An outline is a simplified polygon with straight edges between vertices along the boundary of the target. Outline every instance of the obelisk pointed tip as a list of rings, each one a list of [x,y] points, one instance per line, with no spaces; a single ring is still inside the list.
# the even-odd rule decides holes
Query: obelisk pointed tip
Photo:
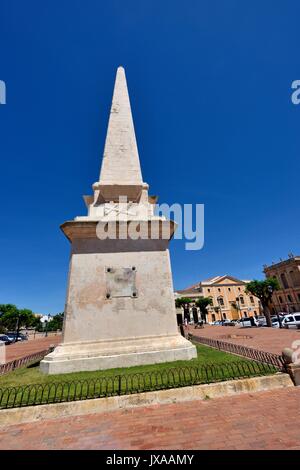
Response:
[[[101,184],[111,184],[133,186],[140,186],[143,182],[142,177],[137,146],[127,85],[124,67],[120,66],[117,69],[111,109],[100,175],[99,180]]]
[[[118,66],[116,74],[116,77],[125,76],[125,70],[123,66]]]

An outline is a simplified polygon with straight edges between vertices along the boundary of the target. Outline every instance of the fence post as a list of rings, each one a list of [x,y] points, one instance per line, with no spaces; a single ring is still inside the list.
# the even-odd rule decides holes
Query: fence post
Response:
[[[118,395],[121,395],[121,388],[122,382],[121,384],[122,378],[122,376],[120,375],[118,375]]]

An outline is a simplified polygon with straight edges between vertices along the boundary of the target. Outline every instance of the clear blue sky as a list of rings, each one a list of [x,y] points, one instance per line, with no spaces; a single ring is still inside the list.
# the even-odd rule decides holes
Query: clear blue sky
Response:
[[[300,107],[291,103],[291,82],[300,78],[299,29],[299,1],[265,0],[242,1],[238,0],[111,0],[107,1],[51,0],[1,0],[0,33],[1,54],[0,77],[7,85],[7,105],[0,105],[0,154],[1,158],[0,303],[11,302],[43,313],[63,311],[69,259],[69,244],[58,228],[61,223],[78,215],[85,215],[85,208],[81,195],[90,193],[91,185],[98,177],[116,68],[122,64],[126,70],[144,179],[150,184],[152,194],[158,194],[160,202],[205,203],[205,246],[200,252],[185,251],[183,241],[171,241],[171,251],[174,285],[178,289],[210,276],[227,273],[242,278],[262,278],[262,265],[286,257],[290,250],[299,255],[299,153]]]

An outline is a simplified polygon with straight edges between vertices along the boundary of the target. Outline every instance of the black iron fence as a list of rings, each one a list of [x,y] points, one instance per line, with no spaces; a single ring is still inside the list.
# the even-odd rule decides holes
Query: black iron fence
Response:
[[[32,354],[0,365],[0,375],[2,375],[12,371],[18,368],[22,367],[31,363],[37,362],[44,358],[46,355],[53,351],[54,347],[51,347],[46,350],[40,351]]]
[[[278,368],[270,364],[247,361],[234,362],[217,364],[207,364],[197,367],[187,367],[167,369],[153,372],[118,375],[65,382],[55,382],[5,388],[0,388],[0,409],[20,407],[91,399],[161,390],[222,381],[260,376],[277,373]]]
[[[272,353],[259,350],[238,344],[215,339],[211,338],[195,336],[196,335],[189,334],[188,337],[194,342],[200,343],[222,351],[227,352],[248,358],[261,363],[269,364],[275,367],[279,370],[285,371],[285,363],[283,357],[279,355]]]

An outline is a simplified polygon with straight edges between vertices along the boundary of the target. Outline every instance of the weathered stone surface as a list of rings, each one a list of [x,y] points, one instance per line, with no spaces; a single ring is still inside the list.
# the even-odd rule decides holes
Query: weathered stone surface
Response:
[[[287,366],[287,371],[290,375],[291,378],[296,386],[300,386],[300,364],[296,364],[290,363]]]
[[[148,185],[142,181],[140,166],[124,70],[119,67],[117,75],[101,171],[100,180],[93,185],[94,196],[84,196],[88,211],[88,216],[76,217],[74,221],[65,222],[61,228],[72,244],[63,337],[63,343],[41,362],[41,370],[49,374],[130,366],[190,359],[196,356],[196,348],[178,333],[173,293],[173,286],[168,247],[168,243],[174,232],[176,224],[154,214],[155,198],[148,197]],[[116,222],[116,234],[109,234],[108,239],[101,239],[100,235],[107,224]],[[133,266],[134,270],[125,282],[124,272]],[[108,272],[108,268],[119,276],[119,282]],[[137,227],[137,237],[131,227]],[[122,230],[125,226],[125,237]]]
[[[100,184],[141,185],[142,183],[142,176],[132,116],[124,68],[119,66],[117,72],[113,97],[102,163],[100,175]]]
[[[286,364],[289,364],[293,362],[293,355],[294,351],[290,348],[284,348],[282,352],[282,355]]]

